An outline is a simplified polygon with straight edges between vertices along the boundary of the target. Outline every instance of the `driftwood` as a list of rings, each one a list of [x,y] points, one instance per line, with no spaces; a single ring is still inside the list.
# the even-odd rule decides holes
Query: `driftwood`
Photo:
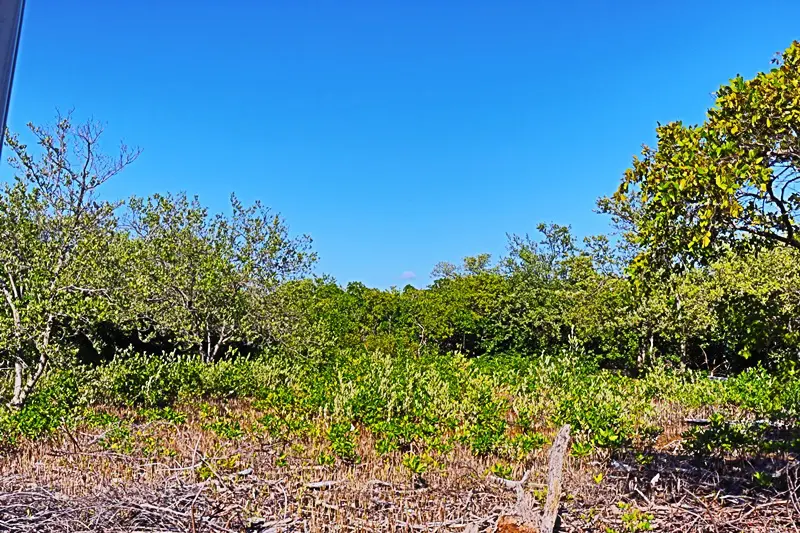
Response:
[[[530,474],[529,470],[520,481],[506,481],[506,485],[514,488],[517,494],[517,500],[513,514],[504,516],[499,519],[497,527],[497,533],[553,533],[558,517],[559,502],[561,497],[563,466],[570,439],[570,427],[568,424],[563,426],[557,435],[550,452],[549,460],[547,494],[543,510],[540,515],[535,512],[535,501],[531,495],[524,491],[524,485]]]

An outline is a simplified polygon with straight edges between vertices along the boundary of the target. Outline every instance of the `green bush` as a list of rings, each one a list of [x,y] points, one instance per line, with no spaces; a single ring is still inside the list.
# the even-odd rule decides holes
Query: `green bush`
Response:
[[[91,388],[92,400],[97,403],[113,405],[160,407],[173,403],[178,398],[179,384],[176,380],[176,366],[180,366],[179,362],[170,361],[171,356],[167,355],[160,356],[136,353],[130,349],[120,353],[108,363],[88,370],[92,384]]]
[[[357,433],[354,427],[346,423],[336,423],[330,428],[329,435],[329,439],[332,450],[336,456],[345,461],[353,463],[359,461],[359,457],[356,450],[357,446],[355,438]]]
[[[48,374],[39,388],[22,408],[18,410],[0,408],[0,447],[14,446],[21,438],[34,439],[50,435],[63,426],[69,427],[74,424],[82,406],[86,405],[86,398],[82,397],[81,390],[86,381],[79,372],[55,371]]]

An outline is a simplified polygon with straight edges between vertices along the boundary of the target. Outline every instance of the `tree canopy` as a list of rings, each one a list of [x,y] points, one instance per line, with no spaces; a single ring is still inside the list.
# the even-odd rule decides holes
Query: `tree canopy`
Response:
[[[707,260],[724,249],[744,244],[789,246],[800,250],[800,188],[800,43],[796,42],[774,61],[775,67],[748,80],[739,75],[717,91],[716,101],[702,124],[692,125],[674,122],[657,127],[657,148],[644,147],[641,156],[635,159],[610,203],[600,206],[636,225],[633,238],[640,249],[634,264],[641,270],[679,266]]]

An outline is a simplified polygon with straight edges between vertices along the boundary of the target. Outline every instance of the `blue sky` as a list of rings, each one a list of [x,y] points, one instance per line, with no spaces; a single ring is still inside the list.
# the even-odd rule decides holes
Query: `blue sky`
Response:
[[[28,0],[8,125],[18,131],[27,121],[50,121],[56,108],[106,121],[110,148],[121,139],[144,148],[140,159],[105,190],[114,197],[186,190],[216,210],[224,210],[232,190],[246,201],[259,199],[284,215],[293,231],[311,234],[321,259],[318,270],[334,275],[342,284],[355,279],[380,288],[409,282],[424,286],[435,263],[485,252],[504,253],[507,233],[533,233],[539,221],[571,224],[579,235],[606,231],[607,220],[593,212],[596,197],[611,192],[640,144],[653,141],[656,121],[700,121],[717,87],[738,73],[748,76],[768,68],[772,55],[800,36],[800,2],[729,0],[655,2],[596,0],[547,2],[498,0],[356,1],[341,0],[187,1]]]

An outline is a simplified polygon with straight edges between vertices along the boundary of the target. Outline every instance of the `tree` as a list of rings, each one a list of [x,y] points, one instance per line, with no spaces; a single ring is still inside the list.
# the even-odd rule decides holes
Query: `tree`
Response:
[[[441,350],[461,352],[469,356],[479,355],[497,349],[499,345],[505,346],[509,340],[503,321],[504,316],[502,312],[509,290],[508,278],[501,272],[500,265],[492,263],[490,254],[464,257],[460,266],[447,263],[438,263],[431,274],[435,279],[431,287],[418,297],[416,303],[418,322],[430,340],[437,342]]]
[[[657,148],[644,147],[641,158],[635,158],[612,201],[604,204],[608,212],[624,217],[635,223],[635,242],[641,248],[634,265],[641,270],[668,269],[706,262],[721,251],[744,244],[785,246],[800,249],[800,189],[800,43],[794,42],[775,62],[775,68],[748,81],[738,76],[718,90],[715,104],[702,124],[689,127],[677,121],[657,128]],[[635,206],[634,213],[626,205]]]
[[[533,351],[541,351],[566,339],[570,325],[565,322],[567,302],[563,293],[568,289],[571,260],[578,250],[570,227],[543,223],[536,226],[541,235],[541,240],[536,242],[527,235],[523,237],[514,235],[509,237],[509,255],[504,262],[504,268],[509,278],[510,291],[504,310],[507,335],[518,337],[519,350],[526,348]]]
[[[743,256],[729,254],[711,265],[707,283],[700,289],[711,298],[715,317],[715,326],[712,332],[715,341],[724,351],[724,357],[731,367],[740,368],[746,363],[774,363],[787,358],[796,362],[800,353],[800,294],[800,252],[790,247],[781,247]]]
[[[112,310],[113,278],[118,270],[112,265],[116,226],[115,210],[118,205],[98,199],[98,189],[135,160],[140,153],[123,145],[113,158],[101,152],[99,142],[104,128],[91,122],[76,127],[68,116],[59,116],[53,127],[28,125],[39,147],[39,156],[33,155],[17,135],[8,134],[5,141],[12,152],[10,163],[15,172],[13,181],[4,185],[0,194],[0,288],[4,305],[0,314],[0,359],[13,367],[13,386],[10,406],[22,406],[44,372],[48,364],[68,348],[68,334],[64,326],[80,327]]]
[[[308,272],[317,256],[309,250],[310,240],[307,236],[290,237],[283,219],[258,202],[247,208],[235,196],[231,197],[232,214],[211,216],[196,198],[190,200],[184,194],[174,195],[155,195],[147,199],[131,198],[126,224],[131,238],[129,273],[131,281],[131,305],[135,308],[141,330],[169,337],[184,351],[200,350],[206,362],[216,360],[231,343],[252,343],[269,337],[271,297],[280,283],[297,278]]]

